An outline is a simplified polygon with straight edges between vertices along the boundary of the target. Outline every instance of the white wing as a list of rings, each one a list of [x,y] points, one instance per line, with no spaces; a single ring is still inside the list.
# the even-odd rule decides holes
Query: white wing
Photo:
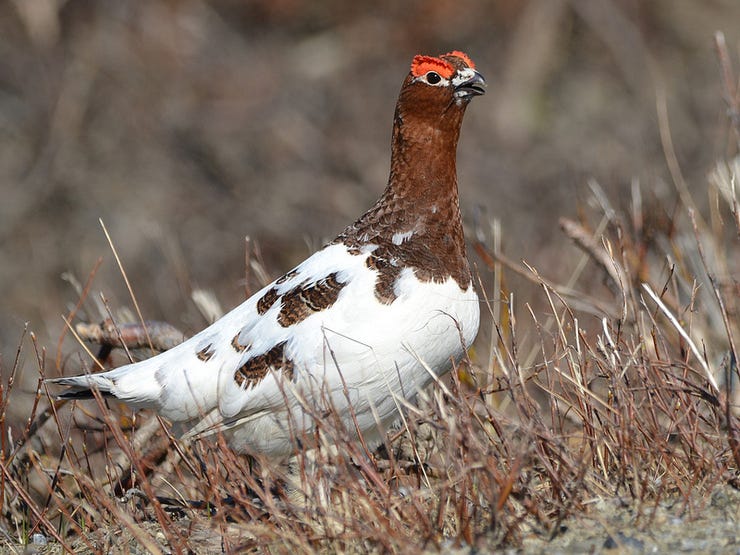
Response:
[[[313,328],[301,324],[317,315],[307,307],[305,318],[298,324],[288,324],[289,316],[281,315],[282,296],[298,288],[307,288],[331,276],[338,282],[338,301],[345,294],[343,285],[363,269],[364,256],[350,255],[342,244],[327,246],[310,257],[286,275],[270,284],[205,329],[179,345],[150,359],[98,374],[54,379],[49,382],[71,387],[62,397],[75,397],[94,386],[135,407],[156,409],[162,416],[174,421],[187,421],[204,416],[217,407],[227,419],[248,406],[255,411],[268,410],[280,401],[274,373],[266,372],[262,379],[249,379],[249,364],[281,346],[285,360],[306,367],[306,358],[312,356],[306,350],[313,340],[320,341],[320,337],[308,338],[297,337]],[[246,375],[240,380],[235,376],[240,368],[244,368]],[[300,297],[293,304],[300,304]]]

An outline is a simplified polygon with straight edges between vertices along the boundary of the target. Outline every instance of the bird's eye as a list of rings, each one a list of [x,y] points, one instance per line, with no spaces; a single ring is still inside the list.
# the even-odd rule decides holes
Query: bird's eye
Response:
[[[428,83],[433,85],[438,83],[442,80],[439,74],[433,71],[429,71],[426,75],[426,79]]]

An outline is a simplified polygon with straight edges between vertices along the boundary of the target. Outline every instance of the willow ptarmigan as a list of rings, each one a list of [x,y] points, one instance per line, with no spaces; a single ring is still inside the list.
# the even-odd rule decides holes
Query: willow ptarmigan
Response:
[[[389,184],[377,203],[329,244],[189,340],[153,358],[97,374],[49,380],[69,388],[59,396],[72,399],[90,398],[93,387],[134,407],[151,408],[172,421],[189,423],[192,437],[222,432],[236,450],[280,458],[294,452],[316,428],[315,417],[330,407],[350,431],[360,431],[368,444],[377,444],[382,430],[397,419],[399,408],[433,380],[432,373],[445,374],[472,343],[479,328],[479,303],[466,254],[457,191],[456,150],[464,112],[471,98],[484,93],[485,81],[466,54],[456,51],[438,57],[416,56],[400,91],[394,117]]]

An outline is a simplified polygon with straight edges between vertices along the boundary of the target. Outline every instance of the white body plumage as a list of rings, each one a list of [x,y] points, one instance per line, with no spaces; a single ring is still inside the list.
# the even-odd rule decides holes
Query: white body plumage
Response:
[[[222,431],[236,449],[279,457],[293,453],[296,438],[303,440],[315,425],[309,415],[331,408],[340,416],[344,425],[352,432],[355,420],[368,444],[377,442],[381,430],[397,418],[402,399],[411,399],[433,379],[429,370],[441,373],[448,370],[475,338],[479,322],[478,298],[471,285],[463,291],[452,278],[442,283],[420,282],[410,267],[404,270],[393,288],[397,297],[390,305],[379,302],[374,293],[377,274],[364,263],[372,247],[364,254],[350,254],[344,244],[332,244],[314,254],[288,274],[289,278],[276,286],[275,281],[207,328],[171,350],[153,358],[104,373],[54,380],[63,385],[84,388],[94,385],[135,407],[152,408],[171,421],[194,422],[190,436]],[[264,313],[259,315],[256,303],[274,286],[280,295],[300,285],[309,286],[334,272],[343,286],[334,305],[285,328],[276,320],[282,303],[277,302]],[[251,357],[260,355],[285,341],[285,357],[294,363],[293,380],[289,382],[279,370],[271,371],[259,383],[238,385],[233,375]],[[214,355],[204,361],[196,355],[209,345]],[[231,343],[238,333],[238,343],[250,348],[238,353]]]

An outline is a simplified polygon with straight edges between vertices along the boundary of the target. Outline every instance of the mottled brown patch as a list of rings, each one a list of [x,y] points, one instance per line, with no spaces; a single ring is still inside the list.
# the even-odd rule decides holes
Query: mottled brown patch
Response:
[[[213,348],[212,344],[208,344],[208,345],[196,353],[197,358],[203,362],[207,362],[214,356],[215,352]]]
[[[278,285],[282,284],[286,282],[294,277],[299,273],[297,269],[293,269],[282,276],[274,282]]]
[[[255,385],[261,381],[271,369],[274,371],[281,371],[286,379],[293,380],[294,374],[294,363],[285,356],[285,348],[286,342],[281,342],[265,353],[251,358],[243,365],[236,370],[234,377],[237,384],[241,387],[250,387]]]
[[[376,298],[384,304],[391,304],[397,297],[394,291],[394,285],[402,268],[396,265],[394,265],[384,258],[378,255],[377,249],[366,260],[366,267],[377,272],[376,284],[375,289]]]
[[[242,345],[239,341],[239,339],[240,333],[237,333],[234,337],[231,342],[231,346],[233,347],[235,351],[239,353],[243,352],[249,348],[249,345]]]
[[[259,300],[256,307],[258,314],[262,315],[268,311],[270,307],[274,304],[278,297],[277,289],[273,287],[266,292]]]
[[[413,236],[399,244],[393,243],[392,239],[397,230],[384,224],[391,218],[387,216],[378,221],[368,223],[363,234],[356,228],[361,221],[338,238],[336,242],[342,242],[350,248],[355,248],[360,244],[358,237],[368,237],[367,242],[377,246],[364,262],[367,268],[377,273],[375,288],[376,299],[385,304],[391,304],[396,298],[394,287],[403,269],[409,267],[413,269],[415,275],[420,281],[441,283],[452,277],[463,290],[468,288],[471,281],[471,276],[465,250],[459,213],[456,203],[447,209],[440,207],[434,212],[430,212],[429,217],[415,225]],[[448,220],[444,221],[435,217],[441,212],[446,212]],[[449,227],[448,233],[444,233],[444,227]],[[400,229],[409,229],[401,224]],[[400,218],[404,219],[402,210]]]
[[[288,327],[303,320],[312,314],[330,307],[335,303],[341,290],[345,284],[338,281],[336,272],[335,272],[307,287],[301,286],[294,288],[283,295],[281,300],[282,304],[278,317],[278,321],[282,327]]]

